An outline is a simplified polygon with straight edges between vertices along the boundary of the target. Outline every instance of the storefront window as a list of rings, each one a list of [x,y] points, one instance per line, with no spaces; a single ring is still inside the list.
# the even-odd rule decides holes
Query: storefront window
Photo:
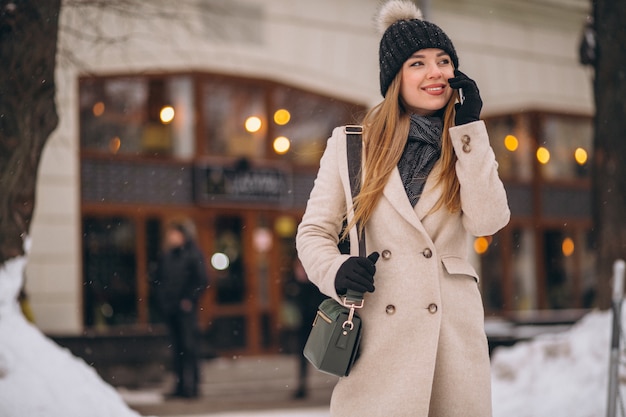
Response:
[[[544,232],[545,262],[544,268],[546,273],[546,295],[548,303],[548,307],[554,309],[561,309],[572,305],[572,288],[573,272],[571,255],[573,250],[573,243],[571,237],[565,235],[564,231],[556,230],[548,230]]]
[[[588,232],[577,230],[572,231],[554,230],[548,230],[544,232],[546,284],[546,295],[549,309],[555,309],[589,307],[593,305],[595,294],[593,290],[595,286],[593,275],[594,253],[591,247],[591,241]]]
[[[490,119],[487,122],[487,126],[491,144],[494,150],[499,166],[499,174],[504,179],[513,180],[530,181],[532,178],[532,170],[535,145],[528,128],[528,115],[517,115]]]
[[[210,260],[213,268],[214,280],[214,285],[216,289],[216,302],[219,304],[231,304],[243,302],[246,293],[245,278],[245,269],[243,248],[243,220],[237,216],[219,216],[214,223],[216,237],[214,245],[215,251]]]
[[[138,76],[123,77],[87,78],[80,81],[80,110],[81,120],[80,133],[81,149],[85,151],[115,155],[172,156],[179,158],[191,158],[195,152],[194,141],[194,121],[193,84],[191,78],[184,76],[161,78],[153,78]]]
[[[486,311],[498,311],[502,310],[504,302],[503,295],[503,281],[502,277],[503,267],[502,259],[503,259],[499,236],[494,234],[494,236],[476,237],[473,243],[473,249],[476,254],[480,256],[480,276],[484,302]]]
[[[513,287],[513,309],[518,310],[533,310],[538,307],[537,286],[537,280],[535,268],[535,240],[533,230],[528,228],[516,228],[512,230],[512,250],[513,278],[514,282]]]
[[[488,311],[521,311],[592,308],[595,301],[595,290],[597,283],[594,272],[595,256],[591,232],[581,227],[566,228],[561,229],[514,226],[501,231],[491,238],[476,238],[474,245],[475,250],[480,253],[482,282],[485,306]],[[505,257],[511,269],[511,278],[502,275]],[[537,243],[543,248],[541,255],[537,254]],[[500,242],[507,242],[507,247],[503,248]]]
[[[214,79],[203,83],[202,94],[205,129],[205,143],[210,156],[229,156],[249,158],[264,158],[268,124],[264,90],[260,85],[251,83],[249,84],[230,82],[218,79]]]
[[[537,157],[540,163],[542,175],[548,180],[570,180],[590,177],[589,167],[592,155],[592,124],[590,119],[547,115],[542,118],[542,127],[539,139],[539,145],[544,153],[543,159],[538,152]]]
[[[130,219],[122,218],[97,218],[85,217],[83,221],[83,253],[84,316],[86,326],[99,328],[111,325],[134,324],[137,319],[136,265],[135,242],[135,227]]]
[[[274,106],[272,117],[273,128],[272,147],[275,153],[282,155],[287,159],[300,164],[317,164],[321,156],[334,127],[357,122],[362,115],[361,109],[356,106],[332,99],[293,89],[286,86],[278,86],[273,91],[272,102]],[[281,147],[281,143],[285,143],[289,147],[285,148]]]
[[[130,75],[107,77],[87,77],[80,80],[80,132],[81,150],[88,154],[124,155],[148,157],[172,157],[180,159],[191,159],[199,153],[195,146],[197,132],[202,145],[201,153],[210,156],[244,158],[249,160],[262,159],[281,159],[312,166],[318,163],[326,142],[334,127],[357,122],[364,114],[364,107],[266,81],[242,79],[220,76],[183,75],[146,76]],[[196,79],[198,80],[200,103],[194,102]]]
[[[238,216],[221,215],[216,217],[213,226],[215,230],[214,252],[209,257],[211,268],[210,276],[212,286],[215,291],[215,303],[217,308],[225,308],[220,314],[212,319],[211,326],[211,331],[217,347],[221,349],[229,349],[244,348],[249,342],[249,331],[250,325],[249,318],[246,314],[246,307],[242,304],[249,294],[246,289],[246,276],[243,234],[245,229],[243,217]]]
[[[203,120],[205,124],[205,141],[208,152],[213,156],[228,156],[248,158],[279,158],[301,164],[317,164],[333,127],[356,122],[362,114],[362,107],[288,87],[268,83],[240,82],[213,79],[203,83]],[[265,106],[269,102],[271,107]]]
[[[596,301],[596,295],[598,284],[596,269],[597,252],[592,231],[586,230],[582,230],[577,233],[577,239],[579,251],[577,254],[580,262],[581,278],[581,283],[582,299],[580,305],[583,308],[594,308]]]
[[[149,218],[145,220],[146,244],[147,269],[148,273],[147,277],[149,288],[148,316],[151,323],[162,323],[165,319],[161,313],[159,304],[153,290],[154,289],[153,282],[156,278],[155,275],[157,270],[159,258],[162,256],[163,247],[162,232],[163,234],[161,220],[154,218]]]

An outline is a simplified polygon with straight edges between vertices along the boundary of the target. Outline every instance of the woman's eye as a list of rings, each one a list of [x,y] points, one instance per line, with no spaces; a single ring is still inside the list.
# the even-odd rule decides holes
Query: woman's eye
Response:
[[[413,63],[412,62],[411,66],[421,66],[424,64],[420,61],[417,61]]]
[[[443,59],[440,61],[440,65],[446,65],[450,64],[450,59],[449,59],[445,58],[447,59]]]

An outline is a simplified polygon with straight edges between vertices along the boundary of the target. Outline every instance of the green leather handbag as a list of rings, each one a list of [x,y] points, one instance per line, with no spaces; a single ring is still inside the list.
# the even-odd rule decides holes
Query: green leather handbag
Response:
[[[317,313],[303,353],[306,358],[320,371],[341,377],[348,376],[353,365],[358,355],[361,337],[362,326],[361,319],[355,310],[363,307],[364,302],[362,293],[349,290],[341,303],[331,298],[324,300],[318,307]],[[362,146],[362,126],[345,126],[347,144],[348,168],[352,195],[353,199],[358,193],[359,189],[358,175],[360,171]],[[365,238],[364,233],[359,235],[359,254],[365,257]]]
[[[361,336],[361,320],[354,310],[363,306],[363,299],[359,305],[345,299],[343,305],[330,298],[325,300],[319,305],[312,329],[304,349],[304,355],[319,371],[338,376],[348,376],[358,354]]]

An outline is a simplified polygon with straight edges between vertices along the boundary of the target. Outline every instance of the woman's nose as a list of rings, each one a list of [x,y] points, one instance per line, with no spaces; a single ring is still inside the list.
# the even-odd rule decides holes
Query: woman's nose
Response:
[[[436,65],[430,65],[428,68],[427,77],[430,79],[437,79],[442,77],[442,70]]]

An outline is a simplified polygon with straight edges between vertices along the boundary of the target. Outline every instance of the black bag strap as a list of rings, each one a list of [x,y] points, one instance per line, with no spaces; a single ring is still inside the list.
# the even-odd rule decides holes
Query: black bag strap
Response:
[[[351,190],[351,194],[353,199],[357,196],[360,190],[361,178],[362,144],[362,139],[363,127],[359,125],[347,125],[343,128],[346,134],[347,146],[347,157],[349,178]],[[352,290],[348,290],[346,294],[346,301],[351,304],[360,304],[362,307],[363,297],[363,293]],[[360,222],[355,225],[357,231],[359,250],[359,256],[366,257],[365,232],[359,234],[360,226]]]

